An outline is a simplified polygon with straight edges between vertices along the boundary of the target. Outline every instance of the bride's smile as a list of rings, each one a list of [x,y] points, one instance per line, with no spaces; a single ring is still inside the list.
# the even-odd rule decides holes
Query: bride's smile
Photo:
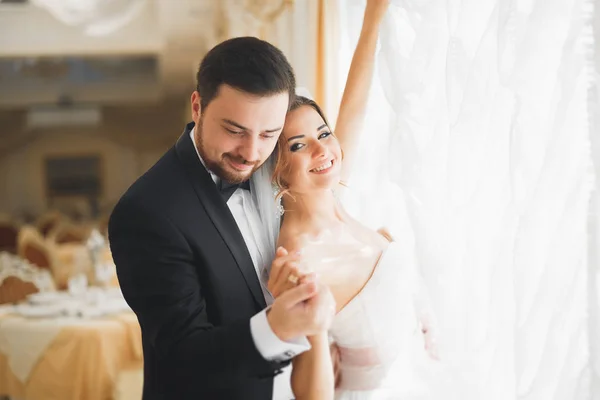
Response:
[[[310,172],[320,174],[329,173],[332,168],[334,164],[335,161],[332,159],[323,164],[318,167],[311,169]]]

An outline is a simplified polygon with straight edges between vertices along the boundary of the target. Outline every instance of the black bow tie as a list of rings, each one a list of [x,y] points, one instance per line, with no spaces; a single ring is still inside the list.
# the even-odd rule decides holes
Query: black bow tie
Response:
[[[221,178],[217,186],[226,203],[234,192],[239,188],[247,190],[250,190],[250,182],[249,180],[239,183],[231,183],[222,179]]]

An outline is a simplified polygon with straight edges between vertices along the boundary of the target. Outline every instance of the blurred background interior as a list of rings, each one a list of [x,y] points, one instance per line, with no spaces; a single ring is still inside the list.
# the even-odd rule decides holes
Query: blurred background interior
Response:
[[[142,350],[138,323],[120,295],[106,236],[107,221],[113,206],[131,183],[154,163],[176,140],[189,120],[189,98],[195,86],[195,73],[205,52],[220,41],[233,36],[250,35],[268,39],[283,50],[295,68],[299,83],[315,94],[322,60],[317,37],[324,24],[324,1],[173,0],[55,1],[1,0],[0,5],[0,303],[5,305],[0,319],[0,394],[14,399],[45,400],[141,399]]]
[[[598,315],[598,198],[595,191],[600,147],[597,129],[599,118],[597,75],[600,61],[591,30],[600,23],[594,0],[564,0],[545,3],[524,1],[437,2],[398,0],[387,25],[367,126],[374,132],[363,154],[350,207],[374,228],[390,222],[397,237],[408,235],[420,245],[420,261],[438,313],[451,358],[464,365],[472,386],[467,391],[472,399],[584,399],[600,397],[598,373],[600,322]],[[330,121],[334,121],[355,41],[360,30],[361,0],[0,0],[0,305],[0,395],[20,400],[72,400],[141,399],[141,343],[138,323],[120,295],[106,236],[107,218],[120,195],[176,141],[189,119],[189,98],[195,86],[195,74],[204,52],[228,37],[251,35],[266,39],[283,50],[296,71],[298,84],[324,106]],[[521,40],[544,36],[558,42]],[[567,304],[554,316],[545,311]],[[539,121],[553,120],[554,130]],[[373,201],[385,202],[385,207],[373,207]],[[404,132],[392,142],[393,132]],[[558,215],[556,221],[541,214]]]

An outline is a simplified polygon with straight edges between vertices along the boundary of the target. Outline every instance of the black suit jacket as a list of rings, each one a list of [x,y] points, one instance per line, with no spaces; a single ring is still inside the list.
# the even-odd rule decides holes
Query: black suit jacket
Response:
[[[273,378],[287,362],[268,362],[262,358],[255,346],[251,335],[249,319],[266,306],[250,255],[235,221],[208,172],[200,161],[190,136],[193,123],[188,125],[176,144],[148,171],[135,182],[122,197],[113,211],[109,223],[109,239],[121,288],[126,300],[137,316],[141,326],[144,352],[144,400],[179,399],[252,399],[271,400]]]

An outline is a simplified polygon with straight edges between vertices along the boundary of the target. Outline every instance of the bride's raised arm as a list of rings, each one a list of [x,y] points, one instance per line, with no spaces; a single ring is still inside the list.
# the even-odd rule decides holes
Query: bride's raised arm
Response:
[[[380,25],[389,4],[389,0],[367,0],[361,32],[353,57],[341,102],[338,116],[335,127],[335,133],[344,152],[344,160],[341,175],[342,182],[347,182],[352,168],[353,159],[357,149],[360,134],[362,130],[366,111],[368,97],[371,86],[375,61],[375,55]]]

